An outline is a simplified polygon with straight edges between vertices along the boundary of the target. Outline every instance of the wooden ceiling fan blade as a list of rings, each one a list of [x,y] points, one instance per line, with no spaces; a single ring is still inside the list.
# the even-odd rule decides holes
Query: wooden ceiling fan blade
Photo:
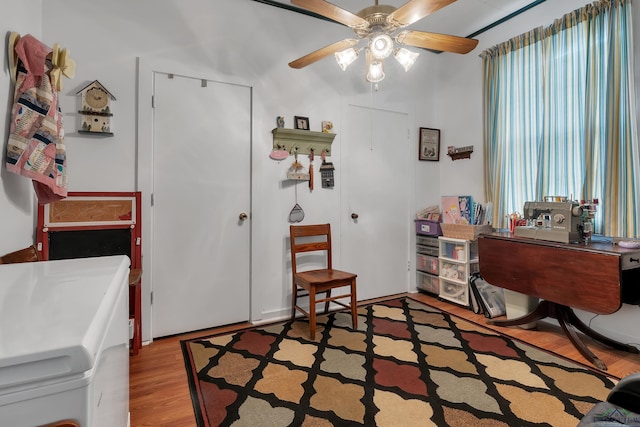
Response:
[[[428,32],[414,31],[403,31],[396,36],[396,41],[399,43],[427,49],[461,54],[465,54],[473,50],[478,45],[478,40],[455,36]]]
[[[369,26],[369,23],[364,19],[350,12],[324,0],[291,0],[292,4],[303,8],[307,10],[311,11],[352,28],[365,28]]]
[[[390,22],[394,22],[399,27],[405,27],[450,4],[457,0],[410,0],[392,13],[387,19]]]
[[[293,61],[288,64],[291,68],[300,69],[318,61],[330,55],[354,46],[359,42],[355,39],[346,39],[341,41],[340,41],[324,47],[306,55]]]

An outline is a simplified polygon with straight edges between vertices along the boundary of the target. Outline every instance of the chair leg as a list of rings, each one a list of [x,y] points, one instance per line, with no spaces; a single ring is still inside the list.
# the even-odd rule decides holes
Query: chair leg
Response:
[[[316,297],[315,288],[311,287],[309,291],[309,317],[310,339],[315,341],[316,323]]]
[[[355,280],[354,280],[351,285],[351,309],[352,319],[353,329],[357,331],[358,323],[357,306],[356,285]]]
[[[325,304],[324,312],[325,314],[329,312],[329,309],[330,301],[326,301]],[[326,291],[325,298],[327,298],[327,299],[331,297],[331,289],[330,289]]]
[[[295,320],[296,314],[297,294],[297,286],[294,282],[292,292],[292,306],[291,321]]]

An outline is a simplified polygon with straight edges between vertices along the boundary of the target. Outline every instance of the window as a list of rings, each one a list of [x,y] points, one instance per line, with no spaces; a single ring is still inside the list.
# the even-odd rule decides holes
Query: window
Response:
[[[498,227],[506,227],[505,215],[522,209],[525,201],[540,200],[545,196],[567,196],[575,200],[599,199],[600,205],[595,221],[595,232],[613,236],[636,237],[637,230],[639,158],[636,114],[631,25],[631,0],[613,0],[588,5],[566,15],[547,28],[537,28],[483,52],[484,106],[485,198],[494,204],[494,224]]]

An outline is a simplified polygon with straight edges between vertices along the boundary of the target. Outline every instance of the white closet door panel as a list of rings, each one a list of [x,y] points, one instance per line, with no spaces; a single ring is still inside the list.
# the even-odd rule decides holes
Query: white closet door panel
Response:
[[[153,183],[154,187],[152,273],[153,304],[152,311],[154,337],[158,337],[249,320],[250,240],[250,219],[240,220],[241,213],[250,214],[251,91],[249,87],[208,81],[205,88],[199,79],[155,73],[154,89]]]
[[[351,105],[347,109],[345,132],[341,139],[345,169],[343,173],[347,181],[346,198],[343,202],[348,211],[343,220],[341,253],[347,269],[358,274],[358,299],[362,300],[408,291],[409,231],[408,217],[409,177],[409,151],[413,146],[408,138],[408,115],[401,113]],[[352,219],[350,214],[357,214],[357,219]]]

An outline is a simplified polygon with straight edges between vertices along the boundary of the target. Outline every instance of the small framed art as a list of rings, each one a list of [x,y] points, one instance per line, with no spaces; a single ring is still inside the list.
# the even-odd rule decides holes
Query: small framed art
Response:
[[[419,160],[434,161],[439,161],[440,145],[440,129],[425,128],[421,127],[419,135]]]
[[[309,130],[309,119],[308,117],[294,116],[295,128],[295,129],[308,130]]]

